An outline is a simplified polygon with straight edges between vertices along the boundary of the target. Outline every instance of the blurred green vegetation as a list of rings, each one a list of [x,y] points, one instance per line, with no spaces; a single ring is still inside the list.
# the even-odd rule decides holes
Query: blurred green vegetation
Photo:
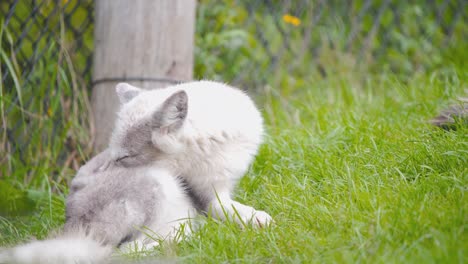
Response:
[[[340,1],[328,1],[322,5],[318,2],[308,1],[297,1],[287,4],[276,1],[257,2],[229,0],[220,5],[212,1],[200,1],[198,8],[196,40],[196,57],[195,72],[196,78],[206,78],[240,83],[254,90],[256,86],[268,84],[275,87],[330,77],[336,74],[359,74],[363,76],[370,73],[381,74],[385,72],[391,72],[407,76],[417,71],[432,71],[446,62],[442,57],[451,53],[451,49],[458,49],[460,58],[467,59],[467,53],[461,49],[468,38],[467,9],[462,9],[464,4],[456,1],[436,1],[429,3],[425,1],[351,1],[346,4]],[[287,23],[282,19],[283,15],[292,13],[303,23],[297,26]]]
[[[49,206],[51,201],[57,199],[63,204],[63,198],[67,191],[66,184],[80,165],[91,153],[92,140],[90,133],[92,117],[90,112],[88,88],[90,73],[85,74],[92,46],[92,27],[85,26],[91,16],[86,7],[93,1],[36,1],[34,6],[31,1],[1,1],[0,10],[3,14],[14,4],[14,13],[2,17],[0,33],[0,75],[2,79],[0,86],[0,154],[0,216],[21,219],[39,218],[37,209]],[[76,31],[83,25],[88,29],[77,40]],[[13,228],[8,223],[7,228]],[[44,232],[49,229],[43,228]]]

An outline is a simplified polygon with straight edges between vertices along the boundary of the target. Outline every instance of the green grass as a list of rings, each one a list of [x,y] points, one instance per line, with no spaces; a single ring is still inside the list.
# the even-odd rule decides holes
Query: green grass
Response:
[[[91,122],[88,92],[82,80],[75,73],[74,66],[67,51],[57,43],[53,42],[50,46],[44,48],[41,59],[35,64],[34,69],[22,69],[13,51],[12,37],[2,24],[0,31],[0,63],[0,74],[2,78],[0,85],[0,240],[0,246],[14,244],[32,237],[44,238],[50,230],[58,228],[64,223],[64,203],[67,191],[67,184],[86,157],[90,155],[92,140],[89,134]],[[3,80],[4,72],[8,73],[7,78]]]
[[[464,68],[448,66],[430,74],[416,74],[404,83],[391,74],[366,77],[363,86],[356,85],[352,77],[341,77],[309,83],[307,87],[293,87],[264,90],[261,105],[267,121],[269,134],[251,171],[241,182],[236,194],[237,200],[268,212],[275,218],[275,224],[269,228],[257,230],[249,228],[241,229],[231,223],[221,223],[211,219],[190,238],[179,244],[167,244],[158,249],[155,254],[160,257],[200,263],[240,262],[255,263],[325,262],[408,263],[464,263],[468,251],[466,190],[468,177],[468,128],[462,125],[455,131],[443,131],[428,124],[428,120],[458,95],[463,95],[463,88],[467,86],[468,77]],[[32,235],[43,238],[49,230],[60,227],[63,222],[63,194],[42,200],[32,216],[0,219],[1,240],[4,245],[17,243]]]
[[[361,88],[351,87],[346,80],[324,81],[313,85],[295,96],[284,98],[279,93],[267,100],[264,107],[269,125],[270,135],[249,175],[243,179],[236,196],[240,201],[271,213],[275,220],[274,227],[262,230],[240,230],[229,225],[210,222],[190,240],[176,247],[176,255],[189,262],[266,262],[279,263],[302,262],[433,263],[464,263],[468,249],[467,232],[467,199],[465,195],[468,177],[468,127],[460,127],[457,131],[445,132],[430,126],[427,122],[439,108],[461,93],[467,82],[467,74],[448,71],[413,77],[406,85],[395,79],[369,80],[369,84]]]

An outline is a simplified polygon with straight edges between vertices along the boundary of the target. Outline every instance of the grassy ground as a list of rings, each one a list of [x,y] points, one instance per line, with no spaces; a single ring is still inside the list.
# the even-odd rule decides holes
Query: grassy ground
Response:
[[[363,262],[464,263],[468,246],[466,229],[467,223],[467,199],[465,195],[468,177],[468,128],[460,127],[457,131],[445,132],[428,125],[427,121],[442,106],[466,87],[467,75],[464,71],[445,70],[428,76],[414,76],[405,84],[391,78],[369,80],[365,87],[352,87],[346,79],[337,79],[314,84],[305,91],[287,98],[268,93],[264,110],[269,124],[270,135],[249,175],[243,179],[237,193],[238,200],[271,213],[276,222],[271,228],[263,230],[240,230],[229,225],[209,223],[192,239],[175,248],[176,255],[191,261],[204,262],[221,262],[227,260],[231,262]]]
[[[468,177],[468,128],[462,125],[455,131],[446,132],[430,126],[427,121],[458,95],[462,95],[468,83],[466,67],[447,66],[430,74],[416,74],[403,82],[398,76],[387,75],[366,77],[364,82],[355,82],[353,77],[338,77],[294,87],[272,89],[264,87],[261,105],[268,125],[269,135],[252,169],[241,182],[236,194],[237,200],[268,212],[275,218],[275,224],[269,228],[255,230],[250,228],[242,229],[231,223],[221,223],[208,219],[203,227],[194,233],[193,237],[179,244],[167,244],[156,250],[156,256],[200,263],[240,262],[255,263],[311,262],[422,263],[464,263],[468,252],[467,217],[468,201],[465,194]],[[64,220],[64,194],[51,194],[45,193],[31,216],[0,217],[0,238],[3,245],[15,244],[32,236],[43,238],[50,230],[60,227]]]

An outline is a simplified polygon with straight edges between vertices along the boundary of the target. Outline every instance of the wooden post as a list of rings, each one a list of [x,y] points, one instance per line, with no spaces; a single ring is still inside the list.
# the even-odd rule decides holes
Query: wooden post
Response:
[[[95,42],[92,102],[95,124],[95,151],[100,151],[107,147],[109,138],[114,126],[115,119],[119,104],[115,91],[115,85],[119,82],[127,82],[139,87],[147,89],[161,88],[174,82],[192,80],[193,68],[193,57],[195,10],[196,0],[97,0],[95,11]]]

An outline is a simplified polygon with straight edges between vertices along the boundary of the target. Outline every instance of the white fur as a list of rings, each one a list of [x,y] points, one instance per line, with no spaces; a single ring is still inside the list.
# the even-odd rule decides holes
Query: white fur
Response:
[[[180,230],[182,225],[186,225],[183,230],[185,235],[188,235],[191,231],[190,221],[196,215],[196,211],[177,179],[165,171],[155,168],[151,169],[154,172],[150,172],[155,181],[159,183],[161,187],[159,190],[163,192],[164,200],[161,202],[157,212],[154,212],[156,221],[147,226],[146,233],[145,232],[141,234],[133,241],[126,243],[129,244],[137,244],[143,249],[153,246],[157,246],[160,240],[172,240],[176,239]],[[123,245],[121,247],[124,251],[127,246]]]
[[[77,263],[81,264],[90,263],[102,263],[111,253],[111,247],[105,246],[89,237],[81,233],[76,233],[72,235],[63,236],[48,240],[42,241],[35,241],[19,246],[7,251],[0,252],[0,263],[11,263],[24,264],[28,263],[43,264],[73,264]]]
[[[153,222],[144,228],[140,229],[141,233],[131,242],[121,245],[121,249],[126,251],[132,248],[128,245],[138,244],[138,250],[151,249],[162,240],[177,240],[182,225],[188,225],[195,215],[196,211],[177,178],[173,177],[167,170],[154,167],[141,167],[139,168],[129,168],[128,177],[148,177],[156,183],[154,191],[158,192],[160,199],[155,210],[151,211]],[[65,233],[49,240],[35,241],[6,250],[0,250],[0,263],[38,264],[47,263],[84,263],[101,263],[105,261],[110,262],[109,256],[116,245],[103,246],[103,243],[96,241],[97,235],[85,234],[84,230],[66,230]],[[121,219],[117,218],[113,221],[125,222],[130,223],[143,221],[133,221],[132,219],[144,218],[148,216],[141,211],[141,204],[127,203],[125,213]],[[114,176],[112,167],[108,167],[104,172],[92,173],[86,168],[77,175],[76,179],[86,178],[88,185],[102,184],[96,177],[105,177],[107,172],[110,176]],[[184,226],[184,234],[189,234],[192,226]],[[127,229],[129,224],[123,226],[125,230],[115,230],[115,232],[123,232]],[[82,204],[81,207],[88,208],[89,204]],[[109,229],[119,225],[109,224]],[[135,225],[129,228],[139,228]],[[122,179],[116,177],[116,181]],[[90,164],[91,167],[96,167]]]
[[[242,91],[224,84],[208,81],[199,81],[148,91],[141,90],[132,100],[126,97],[119,113],[114,132],[111,138],[110,148],[113,156],[117,158],[125,154],[126,150],[122,148],[125,134],[130,128],[137,123],[150,118],[163,104],[169,97],[179,91],[185,91],[188,98],[188,112],[182,127],[175,132],[169,133],[165,130],[153,131],[153,143],[158,149],[163,150],[166,155],[154,161],[160,166],[169,169],[172,175],[181,175],[200,198],[208,201],[215,216],[224,219],[224,211],[228,212],[226,216],[245,222],[255,217],[254,225],[265,225],[271,221],[271,217],[267,214],[231,200],[231,194],[234,186],[245,173],[257,152],[264,132],[262,117],[252,100]],[[134,92],[135,88],[127,84],[118,84],[119,96],[125,92],[125,87]],[[240,213],[241,219],[235,216]]]

